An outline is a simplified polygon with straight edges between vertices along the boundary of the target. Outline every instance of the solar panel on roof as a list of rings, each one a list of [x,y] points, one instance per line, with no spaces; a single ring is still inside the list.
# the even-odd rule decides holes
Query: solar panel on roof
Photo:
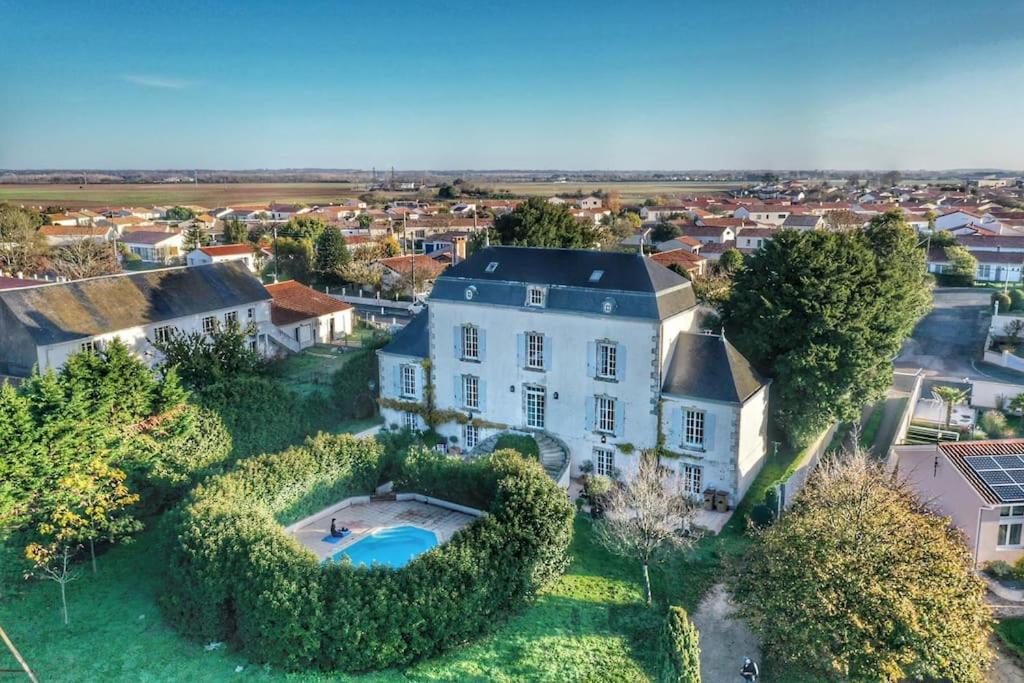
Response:
[[[1000,486],[993,486],[993,490],[1002,502],[1015,502],[1024,501],[1024,489],[1016,485],[1004,485]]]
[[[1010,470],[1009,473],[1011,477],[1015,483],[1024,483],[1024,469],[1018,469],[1016,470]]]
[[[1015,483],[1009,474],[1010,473],[1000,470],[986,470],[978,473],[982,480],[991,486],[1006,485],[1011,485]]]
[[[992,457],[985,456],[973,456],[964,458],[965,462],[972,467],[975,471],[999,469],[999,467]]]
[[[1024,468],[1024,463],[1018,455],[1001,455],[999,456],[993,456],[992,459],[1001,467],[1008,470],[1013,469]]]

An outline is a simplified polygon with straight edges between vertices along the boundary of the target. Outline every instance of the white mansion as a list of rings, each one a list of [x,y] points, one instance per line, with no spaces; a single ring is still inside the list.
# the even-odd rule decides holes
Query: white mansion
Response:
[[[387,424],[424,429],[423,410],[431,393],[436,411],[452,421],[434,427],[467,452],[500,431],[528,432],[561,443],[568,452],[571,475],[578,476],[581,465],[589,460],[597,473],[630,477],[642,449],[655,448],[663,435],[663,465],[680,473],[688,491],[696,495],[707,489],[728,490],[733,506],[744,494],[763,463],[766,441],[768,384],[724,338],[696,330],[696,301],[689,281],[646,257],[631,254],[594,251],[490,246],[448,270],[436,282],[426,308],[379,353],[382,409]]]

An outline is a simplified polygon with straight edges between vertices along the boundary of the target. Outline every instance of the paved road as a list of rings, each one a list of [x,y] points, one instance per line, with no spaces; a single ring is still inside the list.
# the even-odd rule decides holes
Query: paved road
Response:
[[[923,368],[928,374],[953,378],[974,377],[983,378],[987,376],[974,367],[973,361],[981,357],[990,316],[988,307],[992,290],[980,289],[936,289],[933,310],[918,323],[911,338],[906,341],[895,363],[896,367],[906,369]]]

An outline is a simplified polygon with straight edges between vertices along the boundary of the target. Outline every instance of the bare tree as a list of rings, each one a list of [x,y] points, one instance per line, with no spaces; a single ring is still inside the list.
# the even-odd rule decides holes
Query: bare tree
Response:
[[[615,488],[605,496],[605,516],[596,525],[597,540],[613,554],[636,560],[642,564],[647,605],[652,606],[652,596],[649,567],[665,558],[674,551],[684,550],[691,547],[696,538],[689,532],[697,507],[684,493],[678,476],[661,467],[654,451],[643,451],[640,456],[640,463],[634,478],[624,486]]]
[[[53,269],[59,274],[71,279],[78,279],[118,273],[121,269],[112,245],[105,241],[93,239],[80,239],[66,243],[54,249],[51,255]]]

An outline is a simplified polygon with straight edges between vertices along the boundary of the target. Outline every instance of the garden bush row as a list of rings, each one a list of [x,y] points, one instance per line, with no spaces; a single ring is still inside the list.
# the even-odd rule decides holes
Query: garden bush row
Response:
[[[527,461],[513,451],[500,451],[475,462],[461,462],[425,449],[413,449],[405,459],[386,459],[383,446],[373,439],[320,435],[300,447],[243,461],[235,470],[203,482],[169,516],[168,591],[163,600],[167,613],[183,632],[201,642],[227,639],[252,659],[287,668],[362,671],[398,666],[438,653],[486,633],[565,569],[573,512],[565,496],[537,463]],[[371,492],[387,462],[402,462],[396,489],[432,494],[490,512],[456,534],[448,543],[422,555],[402,569],[353,567],[350,563],[321,563],[280,527],[346,496]]]

